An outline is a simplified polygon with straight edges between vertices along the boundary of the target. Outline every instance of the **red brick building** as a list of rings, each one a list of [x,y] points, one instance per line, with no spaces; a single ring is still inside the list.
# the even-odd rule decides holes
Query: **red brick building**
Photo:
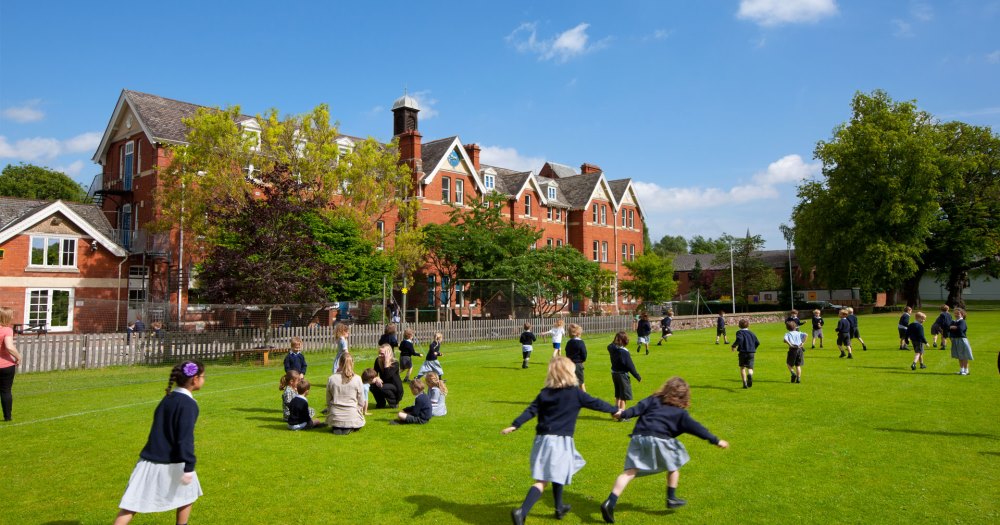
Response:
[[[115,239],[111,226],[100,211],[92,205],[0,197],[0,303],[14,308],[14,323],[20,327],[51,332],[88,332],[121,330],[127,325],[126,311],[118,306],[127,295],[128,281],[126,262],[129,254]]]
[[[507,213],[512,221],[530,224],[543,233],[538,246],[569,244],[616,274],[609,286],[616,291],[618,278],[628,278],[623,262],[643,253],[643,213],[630,179],[610,180],[599,167],[585,163],[578,173],[566,166],[548,162],[538,174],[480,164],[480,148],[455,136],[424,142],[419,129],[419,106],[412,97],[403,96],[393,104],[393,135],[399,138],[401,160],[412,168],[415,185],[414,195],[421,203],[417,221],[422,224],[445,222],[454,207],[477,205],[487,193],[498,192],[508,197]],[[143,296],[147,302],[181,310],[186,306],[190,256],[183,252],[183,231],[180,225],[168,234],[149,235],[146,226],[158,217],[153,200],[157,169],[170,165],[169,145],[183,143],[187,132],[181,120],[192,116],[201,106],[125,89],[121,94],[93,160],[103,168],[93,184],[94,193],[101,198],[100,205],[114,227],[116,240],[130,252],[128,272],[141,287],[128,292],[135,297]],[[441,292],[442,277],[428,274],[422,286],[432,285],[437,292],[411,294],[411,305],[434,301],[436,307],[440,305]],[[397,218],[391,212],[378,225],[390,247]],[[635,304],[621,300],[600,307],[608,313],[632,308]],[[243,115],[238,123],[246,129],[260,129],[255,118]],[[344,135],[337,142],[349,151],[358,139]],[[586,299],[572,304],[575,311],[589,308]]]

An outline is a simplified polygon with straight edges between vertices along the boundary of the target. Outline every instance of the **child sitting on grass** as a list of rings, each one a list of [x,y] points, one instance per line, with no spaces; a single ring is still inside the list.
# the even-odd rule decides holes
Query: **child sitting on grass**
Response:
[[[428,394],[432,407],[432,416],[439,417],[447,414],[446,399],[448,392],[447,386],[435,372],[429,372],[424,379],[428,390]]]
[[[282,404],[283,420],[288,422],[289,414],[289,403],[298,395],[297,386],[302,377],[298,371],[294,370],[287,370],[279,382],[279,390],[283,391],[282,398]]]
[[[378,375],[374,368],[367,368],[361,373],[362,384],[363,382],[364,398],[363,411],[364,415],[370,415],[368,402],[371,384]]]
[[[611,492],[600,508],[605,522],[614,524],[614,509],[620,496],[629,483],[637,476],[645,476],[667,471],[667,489],[666,506],[671,509],[684,506],[687,501],[676,497],[679,478],[679,469],[691,459],[684,446],[675,438],[685,432],[701,438],[723,449],[729,448],[728,442],[719,439],[691,417],[686,409],[690,406],[690,390],[688,385],[681,377],[672,377],[658,391],[615,417],[626,418],[638,416],[626,454],[624,471],[618,476]]]
[[[318,419],[313,419],[314,411],[309,407],[307,396],[311,385],[307,379],[302,378],[298,381],[297,388],[297,394],[289,404],[289,416],[287,421],[289,430],[295,430],[310,429],[318,426],[322,426],[322,422]]]
[[[430,397],[424,392],[425,386],[422,380],[415,378],[409,384],[411,392],[415,397],[413,406],[407,407],[398,413],[396,423],[401,424],[424,424],[430,421],[433,415],[433,409]]]

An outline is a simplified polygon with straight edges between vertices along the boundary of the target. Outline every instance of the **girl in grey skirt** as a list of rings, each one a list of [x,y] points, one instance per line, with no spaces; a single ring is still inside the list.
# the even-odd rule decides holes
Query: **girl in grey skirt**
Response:
[[[585,465],[584,459],[576,449],[574,441],[575,423],[582,407],[611,414],[621,414],[616,408],[604,401],[591,396],[579,388],[574,363],[566,357],[555,357],[550,361],[545,386],[527,409],[508,427],[500,432],[506,436],[537,415],[536,433],[530,457],[532,476],[535,481],[521,506],[512,510],[511,514],[513,525],[522,525],[533,505],[539,500],[546,485],[552,482],[556,518],[560,519],[570,510],[570,506],[562,503],[563,485],[571,484],[572,476]]]
[[[704,439],[721,448],[728,448],[728,442],[719,439],[691,417],[686,409],[690,404],[690,393],[688,384],[681,377],[672,377],[658,391],[622,413],[616,414],[616,418],[626,418],[638,416],[627,451],[623,473],[619,475],[611,492],[601,506],[602,515],[606,523],[614,523],[614,508],[622,492],[636,476],[644,476],[667,471],[667,508],[675,508],[685,505],[686,501],[675,497],[679,478],[679,470],[690,458],[684,446],[675,438],[681,434],[688,433]]]
[[[959,375],[969,375],[969,361],[973,360],[972,350],[967,338],[966,313],[964,309],[959,308],[954,311],[956,319],[950,324],[948,337],[951,339],[952,343],[951,353],[953,358],[958,359],[960,363],[960,368]]]

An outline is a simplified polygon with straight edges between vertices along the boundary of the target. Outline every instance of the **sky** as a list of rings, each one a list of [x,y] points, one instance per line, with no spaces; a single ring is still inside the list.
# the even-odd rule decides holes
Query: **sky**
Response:
[[[598,164],[609,178],[633,180],[654,242],[665,235],[717,237],[724,233],[762,235],[770,249],[786,248],[778,226],[789,222],[798,183],[821,176],[821,165],[812,155],[818,141],[831,139],[834,128],[849,119],[852,95],[881,88],[896,100],[911,100],[940,119],[1000,128],[1000,0],[978,1],[800,0],[622,1],[308,2],[204,2],[101,2],[0,0],[0,166],[25,162],[62,170],[87,187],[101,168],[90,161],[123,88],[208,106],[238,105],[252,115],[275,107],[283,114],[300,114],[327,103],[344,134],[392,139],[391,103],[405,92],[420,101],[419,126],[425,142],[454,135],[481,146],[483,163],[537,172],[546,160],[577,167],[584,163]]]

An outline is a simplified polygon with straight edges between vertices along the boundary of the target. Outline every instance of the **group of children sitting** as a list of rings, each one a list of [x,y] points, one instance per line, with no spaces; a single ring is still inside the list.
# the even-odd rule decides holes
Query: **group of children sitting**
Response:
[[[279,389],[282,393],[282,413],[289,430],[302,430],[328,426],[336,434],[346,434],[364,427],[364,416],[370,415],[368,401],[373,383],[382,391],[384,379],[376,368],[389,368],[396,375],[406,372],[405,379],[414,398],[414,404],[399,411],[392,424],[424,424],[447,413],[445,398],[448,392],[443,377],[443,370],[438,360],[443,335],[437,332],[416,378],[411,381],[409,375],[412,369],[412,356],[423,356],[415,350],[412,330],[405,330],[403,343],[397,343],[395,324],[389,324],[379,342],[379,356],[376,360],[376,367],[363,370],[358,379],[354,373],[354,361],[347,342],[350,332],[349,325],[339,324],[335,330],[337,354],[334,360],[333,373],[328,380],[326,400],[327,406],[322,412],[327,416],[325,421],[316,418],[314,409],[309,407],[308,396],[312,384],[305,377],[308,366],[302,353],[303,341],[298,336],[291,339],[289,352],[284,361],[285,374],[279,380]],[[394,362],[394,350],[398,345],[401,354],[398,366]],[[375,408],[386,406],[395,408],[396,404],[380,405]],[[346,419],[345,425],[344,412],[353,416]],[[396,401],[403,396],[397,392]],[[341,385],[352,385],[347,390]]]

